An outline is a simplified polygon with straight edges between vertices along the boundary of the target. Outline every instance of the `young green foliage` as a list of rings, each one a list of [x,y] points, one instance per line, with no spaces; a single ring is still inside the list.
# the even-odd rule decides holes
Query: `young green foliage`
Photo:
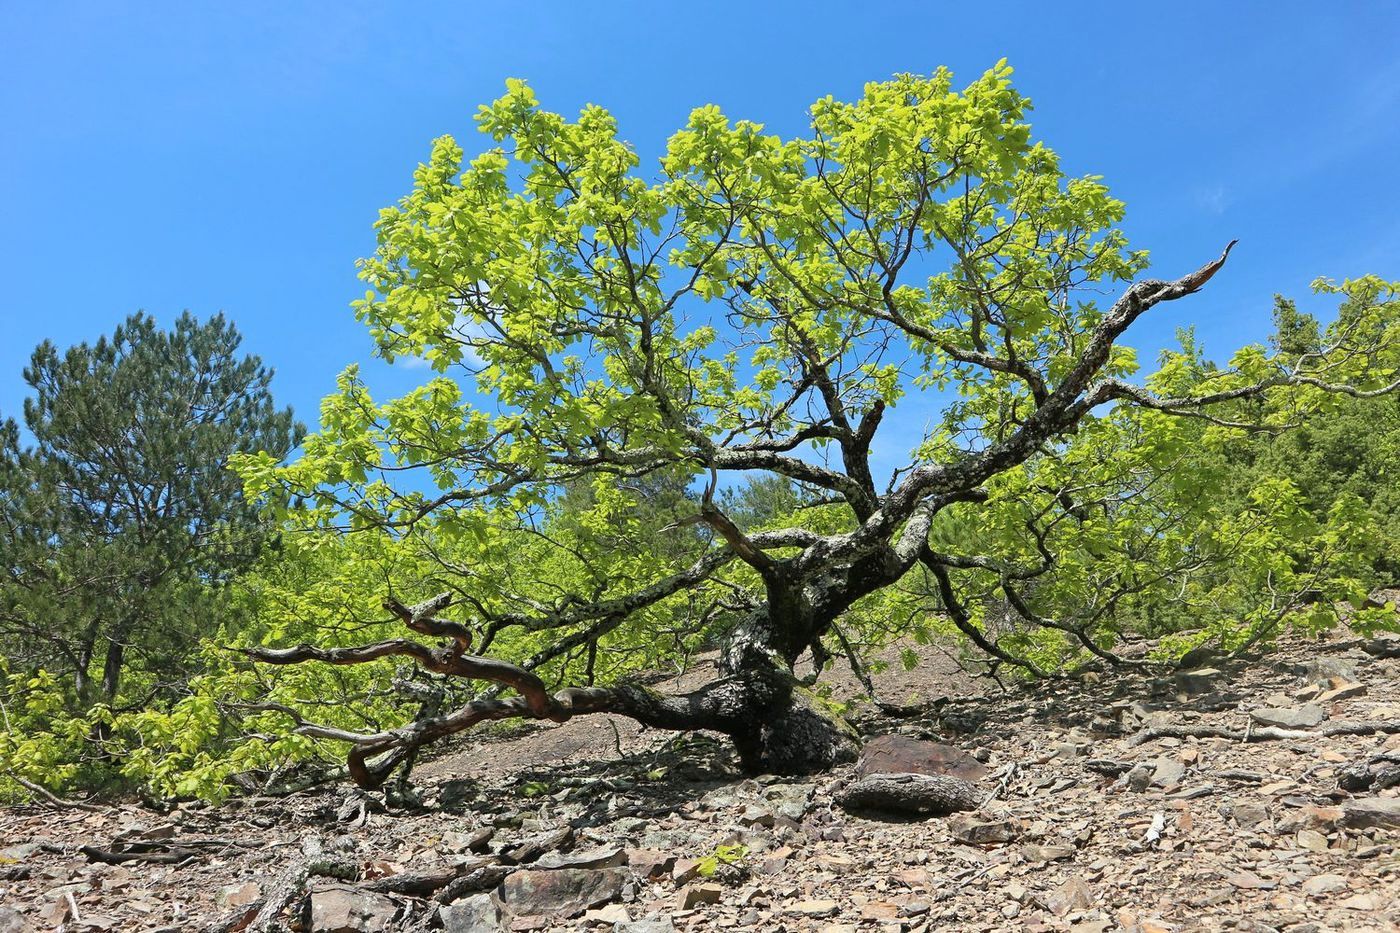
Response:
[[[1372,278],[1318,287],[1343,299],[1346,313],[1308,346],[1244,347],[1223,367],[1208,366],[1189,344],[1142,382],[1130,381],[1137,361],[1118,341],[1140,316],[1206,289],[1231,252],[1175,280],[1152,279],[1118,227],[1124,209],[1097,177],[1069,178],[1026,121],[1028,108],[1003,61],[961,90],[946,70],[870,84],[856,102],[817,101],[808,135],[786,140],[709,106],[696,109],[649,173],[602,107],[587,106],[574,121],[545,110],[520,80],[477,116],[492,144],[471,158],[452,137],[437,139],[409,194],[379,215],[377,252],[360,263],[369,292],[354,306],[386,358],[421,356],[440,374],[407,397],[378,404],[351,368],[295,463],[252,454],[236,460],[248,487],[300,527],[370,529],[423,542],[442,572],[421,604],[388,604],[410,631],[444,640],[251,650],[264,663],[346,665],[399,656],[436,673],[486,685],[452,712],[362,733],[306,722],[303,734],[351,742],[351,774],[370,785],[425,743],[491,719],[619,712],[665,728],[711,727],[731,734],[749,766],[782,771],[822,766],[851,753],[845,735],[793,688],[793,665],[878,641],[892,611],[909,620],[934,609],[992,659],[1043,675],[1112,653],[1124,629],[1158,633],[1195,625],[1236,646],[1267,638],[1309,606],[1360,588],[1367,517],[1347,499],[1320,524],[1284,482],[1264,477],[1244,500],[1212,502],[1227,473],[1207,456],[1244,432],[1277,429],[1400,385],[1394,288]],[[668,697],[599,672],[599,658],[663,659],[703,644],[720,646],[724,679],[683,697]],[[760,475],[801,494],[736,517],[720,487]],[[648,489],[689,487],[664,526],[641,517]],[[1170,606],[1184,592],[1216,615],[1187,622]],[[565,521],[557,504],[585,491],[587,508]],[[393,483],[400,471],[419,471],[423,484]]]

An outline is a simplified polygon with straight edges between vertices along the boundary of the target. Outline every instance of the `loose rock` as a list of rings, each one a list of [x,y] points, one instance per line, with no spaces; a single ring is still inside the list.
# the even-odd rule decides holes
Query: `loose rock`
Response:
[[[1251,719],[1262,725],[1284,728],[1310,728],[1321,723],[1325,717],[1325,711],[1321,705],[1311,703],[1296,707],[1278,707],[1257,709],[1251,712]]]
[[[723,888],[715,884],[696,884],[683,887],[678,894],[676,901],[680,910],[689,910],[701,905],[719,903],[723,893]]]
[[[475,895],[440,908],[439,916],[443,925],[444,933],[500,933],[510,928],[499,904],[493,895],[484,893]]]
[[[1350,828],[1382,828],[1391,829],[1400,828],[1400,798],[1390,798],[1372,797],[1347,801],[1342,806],[1341,824]]]
[[[973,845],[980,845],[1009,842],[1017,838],[1017,828],[1011,820],[981,820],[967,814],[958,814],[947,821],[948,829],[955,839]]]
[[[508,875],[500,890],[500,901],[515,914],[573,918],[588,909],[608,903],[620,897],[625,879],[623,872],[614,868],[598,869],[559,868],[546,870],[521,870]]]
[[[397,905],[387,897],[343,887],[331,887],[313,891],[308,901],[309,906],[306,927],[311,933],[375,933],[385,928],[393,919],[397,912]]]
[[[928,775],[949,775],[971,782],[980,781],[988,773],[986,767],[967,752],[954,746],[895,734],[875,737],[866,743],[856,766],[856,775],[861,778],[876,774],[910,773]]]

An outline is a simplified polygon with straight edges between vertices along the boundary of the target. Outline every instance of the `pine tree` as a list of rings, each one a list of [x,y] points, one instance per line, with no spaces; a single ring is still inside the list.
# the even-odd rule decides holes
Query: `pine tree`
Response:
[[[227,604],[227,584],[256,557],[269,535],[226,463],[232,453],[266,450],[285,457],[302,432],[289,409],[277,410],[268,387],[273,373],[255,356],[238,354],[242,336],[221,314],[202,323],[186,311],[167,332],[145,313],[132,315],[109,336],[61,351],[47,340],[36,349],[23,375],[33,394],[25,401],[23,419],[33,444],[23,448],[16,422],[5,421],[0,438],[0,638],[7,656],[70,677],[80,705],[116,701],[125,670],[141,670],[141,688],[151,694],[169,690],[192,667],[195,639],[217,627]]]

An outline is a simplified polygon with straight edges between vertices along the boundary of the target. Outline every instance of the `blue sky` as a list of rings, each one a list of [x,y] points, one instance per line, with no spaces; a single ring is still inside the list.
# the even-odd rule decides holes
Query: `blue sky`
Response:
[[[1017,70],[1017,87],[1033,99],[1035,132],[1061,153],[1069,172],[1101,174],[1128,206],[1127,228],[1135,246],[1151,250],[1157,275],[1175,276],[1214,256],[1228,239],[1241,239],[1228,270],[1199,297],[1165,306],[1133,333],[1132,344],[1153,352],[1191,323],[1214,354],[1266,336],[1273,292],[1303,297],[1313,276],[1400,275],[1400,7],[1386,3],[946,4],[749,3],[238,3],[7,3],[0,6],[0,250],[10,270],[0,297],[0,415],[17,415],[26,390],[19,374],[33,346],[45,337],[65,345],[107,333],[126,314],[143,308],[167,323],[185,307],[203,316],[224,309],[277,374],[275,392],[314,425],[317,404],[347,362],[368,360],[369,339],[347,307],[362,291],[353,262],[370,251],[376,211],[404,194],[433,137],[452,132],[472,151],[484,144],[471,123],[476,106],[500,94],[506,76],[527,78],[548,108],[572,114],[586,101],[608,106],[647,161],[694,106],[709,102],[789,136],[804,130],[806,107],[819,96],[854,97],[865,81],[946,64],[968,81],[1005,55]],[[378,394],[401,392],[421,380],[423,371],[375,364],[367,371]]]

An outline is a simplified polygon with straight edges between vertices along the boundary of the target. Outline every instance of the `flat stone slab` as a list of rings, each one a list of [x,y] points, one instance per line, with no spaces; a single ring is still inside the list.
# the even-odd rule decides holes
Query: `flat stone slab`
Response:
[[[568,917],[576,916],[591,908],[598,907],[619,899],[625,879],[624,872],[614,868],[596,869],[559,868],[517,871],[507,877],[500,890],[500,900],[508,909],[517,914]]]
[[[1325,717],[1325,711],[1321,705],[1309,703],[1296,707],[1269,707],[1253,710],[1250,715],[1255,722],[1261,725],[1285,728],[1309,728],[1319,725]]]
[[[1190,695],[1202,694],[1211,692],[1224,674],[1221,670],[1209,667],[1203,667],[1190,670],[1177,671],[1173,676],[1173,682],[1178,689]]]
[[[628,863],[627,851],[620,845],[613,845],[584,850],[578,850],[568,853],[548,853],[533,863],[535,869],[562,869],[566,868],[591,869],[619,867]]]
[[[1356,799],[1343,803],[1340,824],[1352,828],[1400,828],[1400,798],[1369,797]]]

